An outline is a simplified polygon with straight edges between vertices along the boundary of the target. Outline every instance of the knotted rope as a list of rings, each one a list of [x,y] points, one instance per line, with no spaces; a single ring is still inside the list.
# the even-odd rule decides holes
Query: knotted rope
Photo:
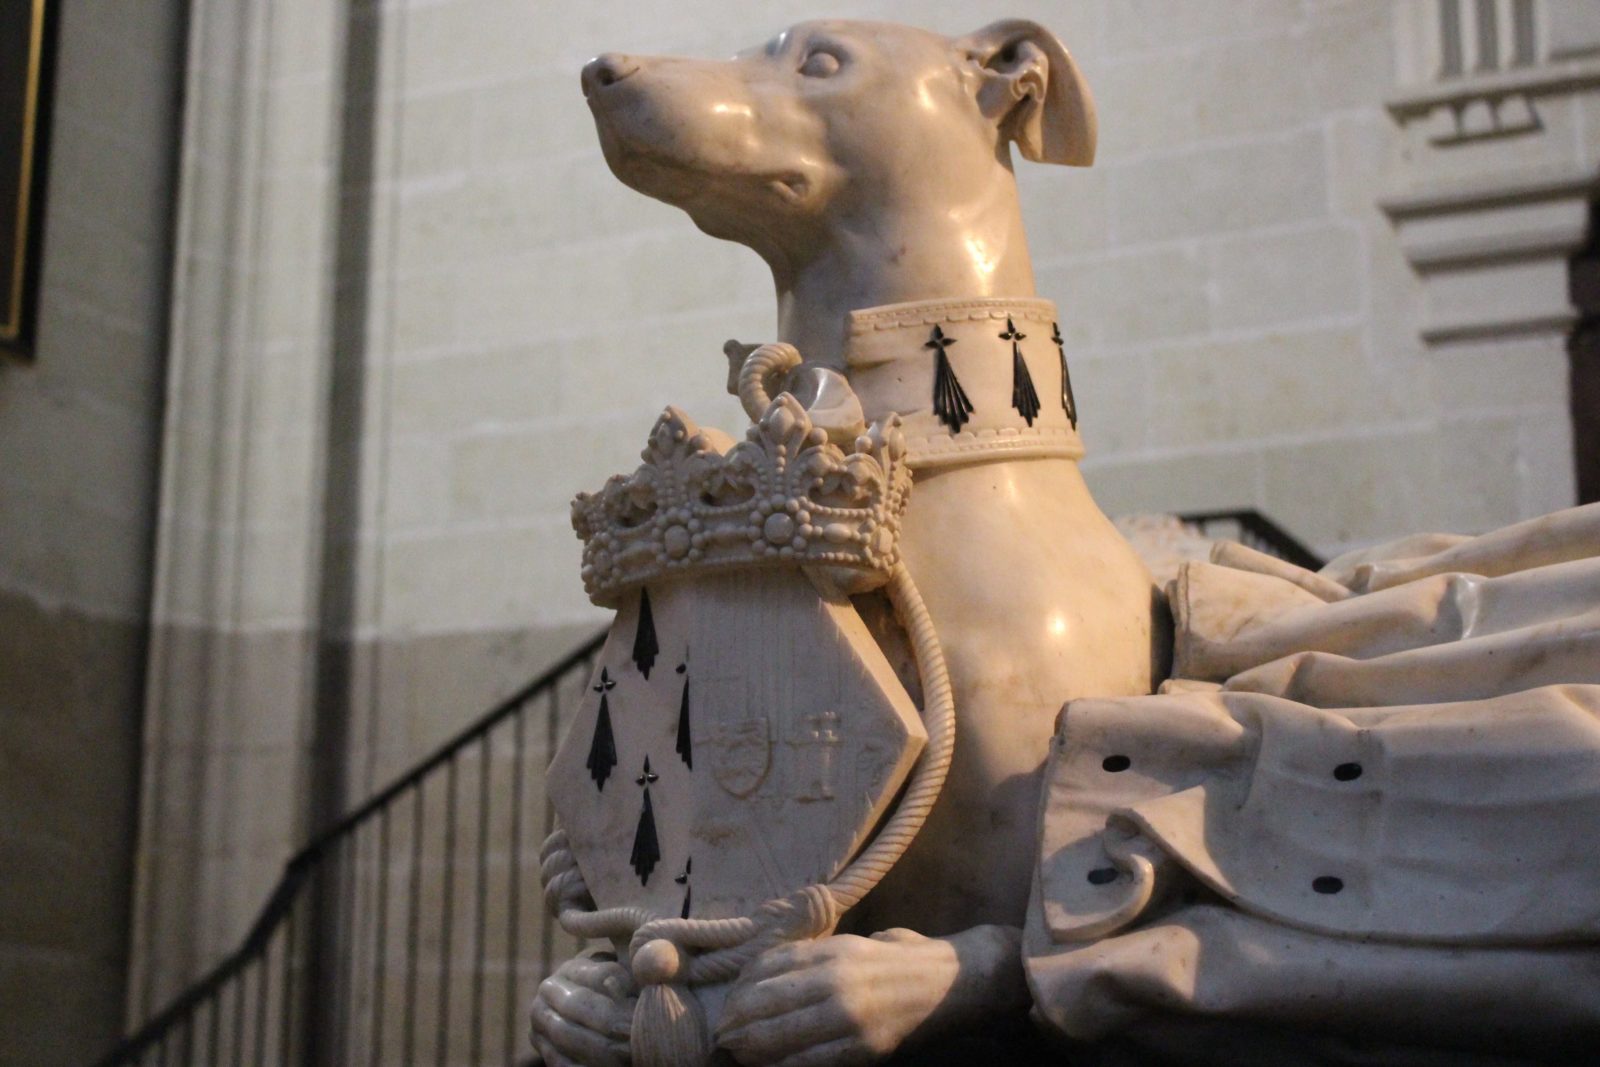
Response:
[[[900,859],[924,823],[946,780],[955,745],[955,711],[948,671],[932,621],[903,561],[892,572],[887,591],[910,639],[924,694],[924,718],[928,739],[898,808],[867,848],[826,885],[814,884],[762,904],[753,916],[728,919],[657,918],[639,906],[596,910],[562,829],[549,836],[540,853],[546,905],[568,932],[580,938],[628,940],[629,967],[641,991],[630,1034],[634,1067],[703,1067],[714,1051],[703,1010],[691,986],[731,981],[759,954],[783,942],[816,938],[832,933],[843,913],[860,901]],[[768,345],[754,352],[744,367],[756,392],[764,393],[764,379],[794,351],[790,345]],[[757,360],[769,348],[775,360]]]

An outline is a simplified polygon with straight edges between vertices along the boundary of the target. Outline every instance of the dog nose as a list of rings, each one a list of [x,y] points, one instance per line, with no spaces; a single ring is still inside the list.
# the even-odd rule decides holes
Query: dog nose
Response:
[[[598,90],[620,82],[639,70],[639,64],[629,56],[616,53],[606,53],[592,60],[584,66],[581,76],[581,84],[586,97]]]

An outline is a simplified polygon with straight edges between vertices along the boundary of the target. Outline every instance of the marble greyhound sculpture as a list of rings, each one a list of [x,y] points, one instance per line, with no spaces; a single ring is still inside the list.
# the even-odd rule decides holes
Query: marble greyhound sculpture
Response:
[[[871,420],[896,412],[904,418],[916,476],[901,542],[945,648],[955,693],[960,738],[945,790],[916,844],[845,925],[875,938],[841,935],[776,951],[753,966],[816,1017],[788,1017],[766,994],[772,982],[746,983],[729,998],[720,1041],[743,1062],[856,1062],[892,1051],[911,1032],[927,1033],[982,1000],[985,1011],[1028,1004],[1015,948],[1031,882],[1041,772],[1058,709],[1072,697],[1147,694],[1164,670],[1164,635],[1148,571],[1092,500],[1078,467],[1077,414],[1053,305],[1036,296],[1009,145],[1034,161],[1089,166],[1097,129],[1091,96],[1068,52],[1050,32],[1032,22],[1008,19],[956,40],[905,26],[832,21],[801,24],[726,62],[605,54],[586,66],[581,79],[610,168],[633,189],[683,208],[705,233],[752,247],[770,267],[776,291],[778,340],[794,346],[806,364],[844,372]],[[613,1063],[625,1054],[625,1026],[603,1008],[618,996],[615,971],[577,960],[542,989],[533,1027],[547,1059]]]

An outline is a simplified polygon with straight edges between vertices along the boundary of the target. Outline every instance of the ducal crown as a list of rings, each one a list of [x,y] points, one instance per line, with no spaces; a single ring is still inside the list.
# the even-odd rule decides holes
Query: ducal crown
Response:
[[[582,573],[586,590],[595,603],[609,606],[625,591],[653,581],[718,570],[800,565],[845,568],[863,588],[885,581],[898,562],[898,530],[912,480],[897,419],[879,423],[850,442],[850,453],[832,443],[794,397],[784,392],[775,399],[736,446],[717,430],[702,430],[681,410],[669,406],[656,422],[642,456],[643,464],[630,475],[614,475],[598,494],[580,493],[572,503],[572,524],[584,543]]]

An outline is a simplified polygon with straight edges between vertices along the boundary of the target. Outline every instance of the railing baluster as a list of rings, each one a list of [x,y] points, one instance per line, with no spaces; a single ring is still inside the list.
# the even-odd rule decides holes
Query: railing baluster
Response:
[[[263,946],[257,973],[257,992],[254,1059],[255,1067],[265,1067],[266,1047],[268,990],[270,978],[271,944],[270,940]]]
[[[552,687],[547,700],[545,766],[552,758],[559,740],[560,712],[560,696],[559,687]],[[547,976],[552,970],[554,924],[551,917],[543,906],[541,897],[540,918],[540,976]],[[556,826],[554,808],[546,795],[540,795],[543,806],[543,834],[540,843],[551,834]],[[587,684],[589,662],[585,661],[582,684]]]
[[[476,1067],[482,1057],[483,998],[487,917],[489,818],[491,807],[492,750],[490,733],[486,730],[479,744],[479,762],[478,823],[476,846],[477,858],[475,881],[473,969],[470,996],[470,1033],[468,1062]]]
[[[506,992],[505,1001],[506,1027],[504,1053],[506,1067],[515,1067],[519,1043],[517,1039],[518,989],[517,973],[519,953],[521,847],[523,804],[523,781],[526,705],[519,706],[513,717],[513,756],[510,837],[510,853],[508,869]]]
[[[335,1019],[329,1045],[338,1064],[352,1063],[354,1053],[351,1045],[354,1029],[352,1018],[355,1008],[355,977],[360,946],[358,934],[359,923],[356,908],[357,884],[361,868],[361,855],[365,825],[354,830],[341,851],[343,866],[340,875],[338,933],[341,949],[334,968],[337,978]]]
[[[294,987],[298,908],[291,904],[287,917],[285,935],[283,941],[280,1015],[280,1067],[292,1067],[292,1049],[294,1042],[293,1022],[295,1014]]]
[[[205,1067],[220,1067],[220,1041],[221,1029],[220,1024],[223,1007],[223,989],[219,988],[210,996],[210,1013],[208,1021],[207,1053],[205,1060]]]
[[[452,956],[453,942],[456,826],[458,782],[458,760],[453,754],[446,766],[446,796],[443,846],[444,850],[438,978],[439,982],[436,1057],[437,1067],[446,1067],[450,1024]]]
[[[387,925],[388,888],[391,875],[389,855],[390,833],[389,805],[384,805],[378,812],[378,836],[376,865],[377,879],[376,915],[374,922],[374,974],[373,978],[369,1067],[381,1067],[384,1038],[384,1006],[386,1002]]]
[[[424,827],[424,800],[425,780],[419,778],[414,787],[412,851],[408,897],[407,940],[407,958],[404,996],[402,1062],[407,1067],[414,1065],[418,954],[422,857],[422,843]]]
[[[243,1058],[245,1023],[245,982],[249,972],[248,965],[234,976],[234,1005],[232,1016],[233,1055],[232,1060],[233,1067],[243,1067]]]
[[[99,1062],[98,1067],[148,1063],[244,1067],[329,1060],[340,1065],[362,1059],[371,1067],[392,1067],[387,1028],[400,1026],[400,1064],[414,1065],[421,1051],[419,1027],[436,1026],[435,1059],[440,1067],[450,1062],[452,1018],[472,1027],[464,1054],[475,1063],[493,1057],[491,969],[499,963],[490,916],[505,891],[504,1062],[515,1066],[526,1046],[521,1024],[524,957],[533,944],[523,903],[525,848],[537,796],[546,833],[553,828],[553,813],[538,788],[543,769],[529,766],[530,707],[543,695],[545,756],[553,752],[561,732],[562,686],[585,684],[602,637],[597,637],[497,706],[296,853],[242,946]],[[440,912],[437,1000],[421,987],[424,937],[432,941],[432,905],[424,902],[438,843],[429,839],[428,791],[437,771],[446,779]],[[508,876],[503,884],[493,872],[492,847],[502,840],[494,826],[502,801],[495,735],[511,720]],[[461,805],[478,804],[470,919],[457,913],[458,845],[466,843],[460,823],[471,816]],[[547,974],[555,960],[554,930],[539,905],[538,974]],[[411,791],[410,848],[401,850],[395,805]],[[476,748],[478,789],[463,796],[461,759],[468,748]],[[467,1019],[460,1019],[455,963],[470,967]],[[405,918],[398,915],[401,878],[406,880]],[[436,1007],[435,1018],[423,1018],[419,998]]]

